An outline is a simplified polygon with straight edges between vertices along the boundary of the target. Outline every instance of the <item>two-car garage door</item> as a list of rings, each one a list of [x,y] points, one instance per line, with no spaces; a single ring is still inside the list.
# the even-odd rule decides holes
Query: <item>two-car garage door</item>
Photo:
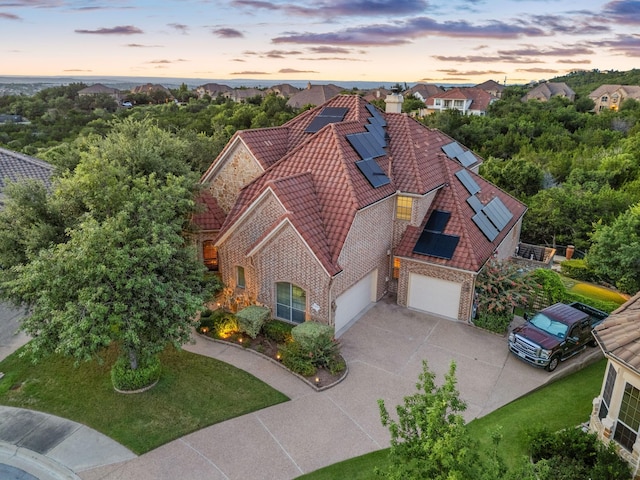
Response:
[[[458,313],[460,304],[461,290],[461,284],[459,283],[438,279],[410,272],[409,278],[407,306],[410,308],[454,319],[458,319]]]

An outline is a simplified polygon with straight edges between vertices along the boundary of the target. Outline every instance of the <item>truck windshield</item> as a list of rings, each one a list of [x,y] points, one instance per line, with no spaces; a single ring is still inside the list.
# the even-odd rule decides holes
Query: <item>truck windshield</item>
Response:
[[[559,338],[563,338],[567,335],[568,326],[562,323],[552,319],[541,313],[537,313],[530,321],[530,323],[539,329]]]

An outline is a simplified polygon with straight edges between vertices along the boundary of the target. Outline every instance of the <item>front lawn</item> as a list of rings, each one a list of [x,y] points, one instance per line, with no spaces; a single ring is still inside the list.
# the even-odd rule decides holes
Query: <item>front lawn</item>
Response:
[[[111,350],[105,353],[105,361],[101,366],[97,362],[83,363],[75,368],[72,360],[54,355],[34,365],[28,358],[19,358],[19,351],[0,362],[0,371],[6,374],[0,381],[0,404],[42,411],[83,423],[114,439],[139,455],[167,442],[204,427],[288,400],[286,396],[246,372],[212,358],[168,348],[161,356],[162,374],[160,381],[153,389],[141,394],[119,394],[113,390],[110,378],[110,368],[118,352]]]
[[[469,431],[480,443],[481,450],[485,450],[491,446],[491,434],[497,427],[501,427],[503,437],[499,447],[501,455],[509,467],[517,465],[526,454],[525,435],[529,429],[544,425],[553,431],[578,425],[588,420],[591,412],[592,401],[600,392],[606,361],[604,359],[596,363],[516,400],[493,412],[469,423]],[[299,477],[300,480],[327,480],[341,478],[347,478],[351,480],[368,480],[376,477],[373,473],[375,467],[386,468],[388,449],[383,449],[335,464]],[[408,396],[414,392],[407,392]]]

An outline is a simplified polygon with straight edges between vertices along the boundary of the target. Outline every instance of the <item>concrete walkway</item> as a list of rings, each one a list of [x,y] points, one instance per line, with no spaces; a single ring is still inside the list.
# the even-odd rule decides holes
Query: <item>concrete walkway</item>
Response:
[[[206,428],[164,445],[146,454],[129,459],[104,458],[95,467],[77,466],[88,453],[79,450],[76,455],[66,459],[59,457],[53,459],[71,469],[81,480],[244,479],[287,480],[336,462],[389,446],[389,433],[380,424],[377,400],[383,399],[391,411],[405,396],[415,392],[415,384],[422,369],[422,359],[426,360],[440,383],[452,360],[457,363],[457,377],[461,396],[469,405],[464,417],[468,420],[484,415],[557,377],[572,371],[601,354],[594,348],[564,363],[552,374],[526,365],[508,352],[505,338],[465,325],[401,308],[389,301],[381,301],[372,308],[341,338],[343,355],[349,366],[349,373],[344,382],[319,393],[280,367],[249,352],[199,338],[187,350],[216,358],[246,370],[290,397],[290,401]],[[203,398],[202,402],[210,402],[215,409],[215,398]]]

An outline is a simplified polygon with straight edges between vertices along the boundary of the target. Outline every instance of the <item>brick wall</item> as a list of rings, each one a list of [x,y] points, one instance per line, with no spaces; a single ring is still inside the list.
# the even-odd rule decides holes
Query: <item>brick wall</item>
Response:
[[[234,147],[230,150],[224,158],[220,159],[222,165],[210,181],[209,189],[212,195],[217,201],[221,209],[227,214],[235,203],[240,190],[251,181],[258,177],[263,171],[246,147],[241,141],[238,141]]]
[[[395,220],[393,230],[393,248],[395,248],[399,243],[408,225],[417,226],[421,224],[435,197],[438,191],[437,190],[420,197],[413,197],[412,216],[411,221]],[[394,205],[395,203],[395,197],[394,195]],[[395,211],[393,216],[395,219]]]
[[[343,273],[336,277],[332,291],[332,299],[336,298],[373,270],[378,268],[377,290],[376,299],[380,299],[387,290],[387,283],[391,276],[391,256],[386,253],[392,249],[393,221],[395,210],[395,195],[364,209],[357,213],[351,227],[338,260],[339,264],[343,269]]]
[[[402,258],[398,283],[397,303],[402,306],[407,307],[408,303],[408,282],[410,273],[416,273],[434,278],[462,284],[460,301],[458,313],[458,320],[467,322],[470,319],[471,313],[475,275],[470,272],[466,272],[423,263]],[[430,292],[425,292],[426,296]]]

